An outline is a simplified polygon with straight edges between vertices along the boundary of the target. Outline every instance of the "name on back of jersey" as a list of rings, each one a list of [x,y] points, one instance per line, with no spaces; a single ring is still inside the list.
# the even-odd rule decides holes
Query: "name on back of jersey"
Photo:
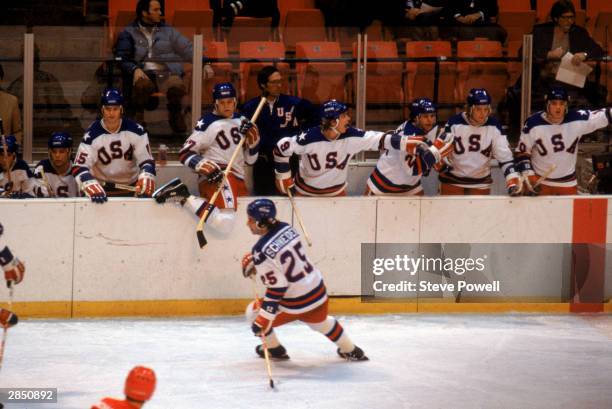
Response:
[[[294,239],[298,237],[298,233],[294,229],[290,228],[284,232],[277,237],[266,246],[264,252],[269,258],[274,258],[279,251],[288,244]]]

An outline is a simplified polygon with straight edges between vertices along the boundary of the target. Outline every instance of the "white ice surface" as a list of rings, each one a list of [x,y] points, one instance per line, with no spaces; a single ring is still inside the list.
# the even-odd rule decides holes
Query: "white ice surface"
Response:
[[[612,316],[472,315],[426,315],[338,316],[355,343],[363,348],[371,361],[351,363],[339,359],[331,342],[302,324],[289,324],[276,331],[291,357],[289,362],[272,363],[276,390],[269,389],[263,360],[256,357],[253,350],[257,342],[242,318],[39,321],[23,321],[9,331],[3,368],[0,373],[0,387],[56,387],[60,391],[58,404],[7,404],[5,409],[88,409],[103,396],[122,397],[123,380],[131,367],[140,364],[154,368],[158,376],[158,388],[145,409],[310,408],[317,409],[372,408],[594,408],[612,408]]]

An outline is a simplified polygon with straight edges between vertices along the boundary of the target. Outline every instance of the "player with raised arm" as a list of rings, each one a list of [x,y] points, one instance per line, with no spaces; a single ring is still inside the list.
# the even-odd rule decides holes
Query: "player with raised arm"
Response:
[[[522,173],[525,182],[527,194],[532,195],[577,195],[577,189],[576,168],[578,145],[584,135],[612,124],[612,108],[605,108],[597,110],[573,110],[568,109],[569,97],[566,90],[561,87],[552,87],[545,96],[545,111],[539,111],[528,118],[524,125],[516,152],[517,169]],[[536,186],[540,178],[542,178],[540,186]]]
[[[71,136],[66,132],[54,132],[48,140],[48,158],[41,161],[37,164],[34,170],[34,175],[37,179],[46,189],[40,189],[40,194],[36,196],[59,197],[74,197],[78,196],[78,188],[71,170],[73,165],[71,159],[73,141]]]
[[[247,210],[248,218],[247,225],[252,233],[261,237],[254,246],[242,259],[242,268],[244,277],[251,277],[264,284],[266,291],[262,300],[256,300],[250,303],[246,311],[247,317],[252,323],[252,332],[260,338],[264,333],[269,354],[273,359],[284,360],[289,359],[286,350],[280,343],[273,329],[293,321],[302,321],[312,329],[324,335],[338,346],[337,352],[341,358],[353,361],[361,361],[368,360],[363,351],[351,341],[346,332],[336,319],[328,315],[328,298],[325,285],[321,273],[310,261],[306,255],[298,233],[289,225],[276,219],[276,207],[270,199],[257,199],[249,204]],[[264,357],[263,345],[257,345],[256,352],[260,357]]]
[[[381,155],[374,170],[367,181],[366,195],[423,195],[423,189],[421,185],[421,180],[424,174],[419,171],[418,164],[413,155],[397,150],[386,150]],[[448,155],[452,149],[452,143],[448,143],[442,139],[438,138],[439,130],[437,123],[437,108],[429,98],[418,98],[411,106],[411,120],[406,121],[399,126],[395,132],[405,137],[435,145],[440,152],[442,158]]]
[[[479,88],[470,89],[467,99],[467,110],[451,117],[445,127],[445,140],[452,140],[454,148],[448,158],[451,166],[441,171],[439,175],[441,195],[489,195],[492,183],[490,162],[493,157],[498,161],[505,178],[507,190],[510,196],[517,196],[521,194],[522,185],[520,175],[515,169],[513,156],[506,137],[503,133],[499,121],[491,115],[491,97],[485,89]]]
[[[324,102],[320,110],[320,126],[313,127],[298,135],[283,138],[278,142],[274,152],[277,189],[284,194],[295,186],[299,195],[312,196],[346,196],[348,161],[356,154],[362,151],[373,150],[393,149],[413,155],[416,168],[420,174],[427,171],[441,159],[441,154],[435,146],[428,147],[425,142],[390,132],[364,131],[350,126],[351,119],[346,105],[335,100]],[[291,176],[289,160],[293,153],[300,157],[299,169],[295,179]]]
[[[0,265],[3,271],[7,286],[9,289],[14,285],[21,283],[24,277],[25,271],[25,265],[16,257],[12,253],[8,246],[2,244],[2,237],[4,229],[0,222]],[[16,325],[18,321],[17,315],[7,309],[0,308],[0,325],[5,328],[6,328]]]
[[[34,175],[25,161],[17,158],[18,146],[16,138],[13,134],[0,137],[0,197],[15,198],[19,199],[24,198],[31,198],[37,196],[35,191],[37,186]]]
[[[151,154],[147,132],[141,125],[123,116],[123,97],[119,90],[111,88],[104,91],[101,100],[101,106],[102,118],[94,121],[86,132],[77,151],[72,173],[77,182],[79,189],[95,203],[103,203],[107,201],[107,196],[132,196],[133,193],[109,187],[105,189],[103,185],[107,183],[128,185],[135,186],[137,195],[141,197],[150,197],[155,189],[155,163]]]
[[[126,398],[122,400],[110,398],[104,398],[98,403],[92,406],[91,409],[140,409],[145,405],[146,401],[150,400],[155,390],[156,384],[156,377],[155,373],[152,369],[142,366],[135,366],[129,373],[126,379],[125,384],[124,391]]]
[[[233,220],[237,205],[237,197],[249,195],[244,181],[245,171],[245,164],[252,165],[258,157],[259,134],[256,126],[236,112],[237,102],[235,89],[231,83],[220,83],[215,85],[213,92],[214,110],[200,118],[193,132],[186,141],[181,150],[179,156],[180,161],[199,175],[199,192],[204,201],[198,200],[196,205],[192,206],[193,200],[188,200],[191,210],[201,215],[203,211],[197,210],[206,206],[221,182],[223,184],[221,193],[212,205],[216,207],[215,215],[209,215],[216,225],[215,229],[220,233],[228,233],[233,227]],[[244,135],[246,142],[237,157],[225,181],[222,173]],[[161,187],[156,193],[155,197],[161,202],[165,200],[166,191]],[[181,194],[184,198],[185,192],[181,187]],[[170,188],[177,187],[171,184]]]

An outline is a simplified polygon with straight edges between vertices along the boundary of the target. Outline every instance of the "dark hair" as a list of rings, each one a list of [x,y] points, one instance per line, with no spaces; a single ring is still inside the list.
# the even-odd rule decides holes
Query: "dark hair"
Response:
[[[265,87],[267,83],[270,76],[276,72],[280,72],[279,71],[276,67],[272,66],[264,66],[259,72],[257,76],[257,82],[259,87],[263,90]]]
[[[138,0],[138,2],[136,6],[136,17],[139,21],[142,17],[143,10],[144,11],[149,12],[150,6],[150,2],[154,0]],[[155,0],[158,1],[160,0]]]
[[[571,0],[558,0],[552,5],[550,13],[551,19],[556,22],[562,14],[567,13],[565,12],[570,12],[576,15],[575,7]]]

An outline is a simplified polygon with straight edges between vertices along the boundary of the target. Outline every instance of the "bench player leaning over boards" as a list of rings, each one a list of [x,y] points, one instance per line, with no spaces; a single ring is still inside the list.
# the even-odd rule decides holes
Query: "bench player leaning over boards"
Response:
[[[73,141],[71,135],[66,132],[54,132],[48,140],[48,159],[44,159],[37,164],[34,170],[34,175],[42,186],[47,189],[36,189],[41,192],[36,196],[43,197],[74,197],[78,196],[78,188],[71,171],[73,165],[71,160]]]
[[[528,118],[524,125],[516,152],[517,167],[521,172],[525,181],[526,193],[530,195],[577,195],[576,165],[579,141],[585,135],[612,124],[612,108],[606,108],[595,110],[576,110],[568,108],[569,96],[565,89],[561,87],[552,87],[545,96],[545,111],[539,111]],[[545,177],[539,186],[535,186],[541,177]]]
[[[116,189],[106,189],[102,186],[107,182],[135,186],[139,197],[150,197],[155,189],[155,163],[151,154],[148,136],[144,128],[139,124],[123,116],[123,97],[119,90],[111,88],[104,91],[101,100],[101,106],[102,118],[93,122],[86,132],[80,144],[75,157],[75,163],[72,169],[72,173],[76,180],[80,190],[95,203],[103,203],[107,201],[107,195],[114,196],[133,196],[134,192],[128,192]]]
[[[295,187],[299,195],[308,196],[346,196],[348,162],[357,153],[368,150],[377,151],[385,149],[405,152],[413,156],[420,173],[427,171],[441,159],[441,152],[434,146],[429,147],[424,142],[392,132],[364,131],[350,126],[351,119],[346,105],[335,100],[324,102],[320,110],[320,125],[294,136],[282,138],[277,144],[274,152],[277,189],[284,194]],[[289,160],[292,154],[298,155],[300,160],[298,172],[295,178],[291,175]]]

